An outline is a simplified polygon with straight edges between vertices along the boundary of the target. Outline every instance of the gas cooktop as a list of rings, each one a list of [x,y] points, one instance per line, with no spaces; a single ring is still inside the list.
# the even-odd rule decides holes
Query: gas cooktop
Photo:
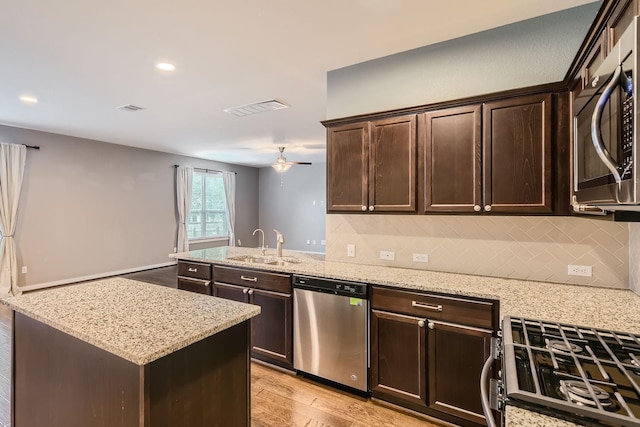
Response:
[[[503,320],[503,355],[506,395],[509,400],[532,406],[537,410],[589,425],[632,426],[640,427],[640,335],[520,318],[507,317]]]

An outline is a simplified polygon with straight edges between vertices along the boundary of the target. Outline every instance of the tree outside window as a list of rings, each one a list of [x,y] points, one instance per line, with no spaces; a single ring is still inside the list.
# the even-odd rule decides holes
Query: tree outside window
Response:
[[[193,172],[193,179],[191,207],[187,223],[187,234],[189,239],[193,240],[223,237],[228,237],[228,230],[226,210],[226,202],[222,175],[220,174]]]

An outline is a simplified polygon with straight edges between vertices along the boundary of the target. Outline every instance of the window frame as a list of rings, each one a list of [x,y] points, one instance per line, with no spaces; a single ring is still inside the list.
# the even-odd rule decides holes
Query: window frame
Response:
[[[200,213],[202,215],[201,228],[200,232],[206,233],[206,217],[207,213],[219,214],[222,213],[224,218],[226,231],[226,235],[207,236],[197,237],[189,237],[189,230],[188,226],[192,211],[191,206],[187,215],[187,238],[190,243],[204,243],[228,240],[229,238],[228,209],[224,185],[224,181],[222,181],[222,187],[224,202],[224,210],[218,210],[206,209],[206,176],[218,176],[222,177],[222,173],[216,172],[202,171],[194,170],[192,174],[193,181],[195,181],[197,175],[202,176],[203,181],[202,188],[202,209],[194,212]],[[193,191],[191,200],[193,202]]]

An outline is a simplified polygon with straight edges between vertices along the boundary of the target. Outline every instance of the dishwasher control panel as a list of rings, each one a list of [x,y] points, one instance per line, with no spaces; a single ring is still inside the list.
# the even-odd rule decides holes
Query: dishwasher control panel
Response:
[[[338,295],[350,296],[362,298],[367,298],[367,284],[361,283],[328,279],[304,276],[294,276],[294,280],[293,285],[294,287],[313,291]]]

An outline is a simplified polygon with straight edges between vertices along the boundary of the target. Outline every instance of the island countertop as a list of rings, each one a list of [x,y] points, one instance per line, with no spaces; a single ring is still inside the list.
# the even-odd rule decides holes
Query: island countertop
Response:
[[[258,315],[261,307],[122,278],[112,278],[4,298],[2,302],[14,310],[136,364],[144,365]]]

